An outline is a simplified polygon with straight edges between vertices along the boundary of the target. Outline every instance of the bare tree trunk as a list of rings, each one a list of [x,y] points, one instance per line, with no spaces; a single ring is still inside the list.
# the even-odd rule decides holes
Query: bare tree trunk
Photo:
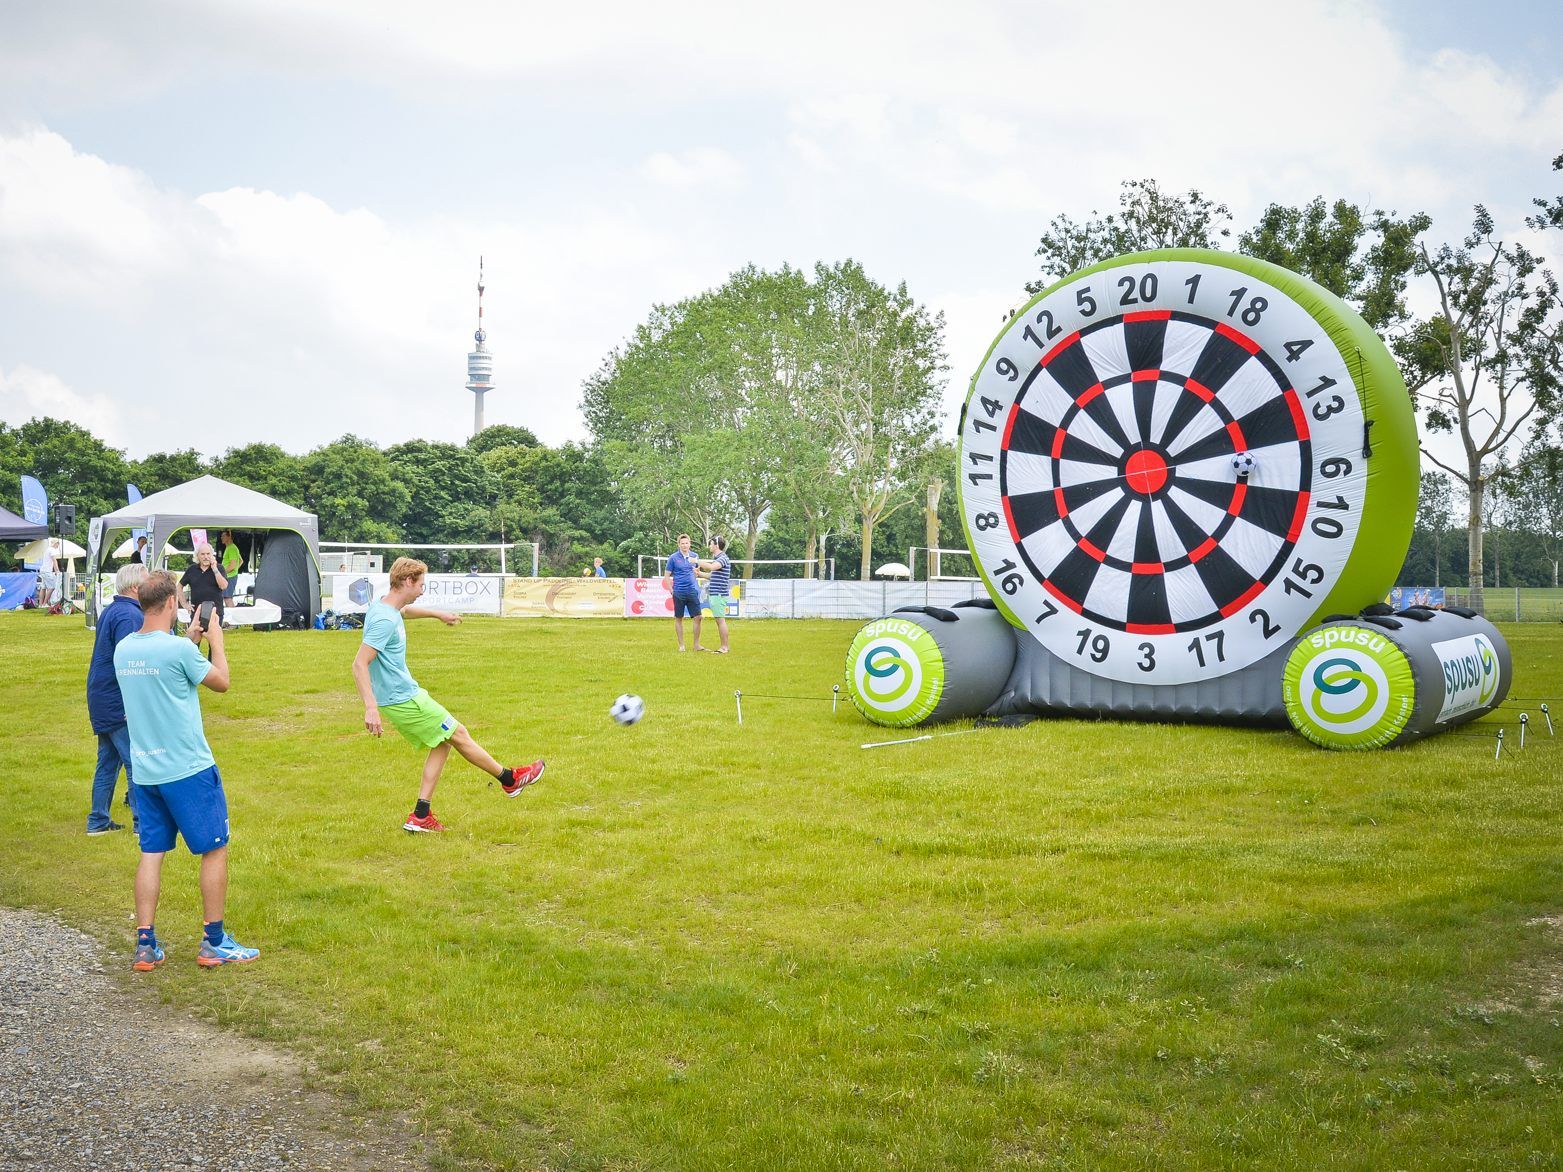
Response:
[[[817,538],[815,528],[811,522],[807,534],[804,557],[805,561],[804,570],[802,577],[811,578],[816,576],[814,561],[816,556]]]
[[[1482,509],[1485,484],[1478,468],[1470,478],[1468,518],[1469,531],[1468,548],[1468,566],[1469,606],[1479,612],[1485,612]]]
[[[868,581],[871,577],[872,544],[874,524],[866,515],[861,524],[861,540],[860,581]]]
[[[754,574],[754,568],[753,564],[758,535],[758,520],[757,516],[751,516],[748,521],[748,527],[745,544],[744,579],[752,578]]]
[[[1440,577],[1441,557],[1441,533],[1435,539],[1435,588],[1441,585]]]
[[[938,577],[941,572],[940,556],[938,549],[940,542],[940,527],[938,510],[943,484],[942,480],[929,483],[927,491],[927,505],[925,517],[925,540],[928,546],[926,578],[930,580]]]

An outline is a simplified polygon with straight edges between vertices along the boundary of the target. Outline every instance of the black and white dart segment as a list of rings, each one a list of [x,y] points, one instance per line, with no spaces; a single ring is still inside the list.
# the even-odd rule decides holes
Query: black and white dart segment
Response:
[[[1017,316],[995,345],[975,380],[961,424],[961,509],[975,558],[1000,606],[1057,657],[1090,673],[1130,683],[1179,684],[1234,672],[1287,645],[1304,628],[1343,571],[1357,536],[1367,492],[1363,410],[1346,360],[1324,325],[1286,292],[1255,276],[1217,263],[1166,260],[1126,264],[1066,281]]]

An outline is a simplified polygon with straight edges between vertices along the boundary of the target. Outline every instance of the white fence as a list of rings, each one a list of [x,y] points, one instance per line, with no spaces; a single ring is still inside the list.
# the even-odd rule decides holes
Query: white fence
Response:
[[[743,609],[746,618],[822,618],[843,619],[876,618],[904,606],[951,606],[955,603],[988,596],[983,583],[954,581],[910,582],[881,581],[749,580],[744,583]]]

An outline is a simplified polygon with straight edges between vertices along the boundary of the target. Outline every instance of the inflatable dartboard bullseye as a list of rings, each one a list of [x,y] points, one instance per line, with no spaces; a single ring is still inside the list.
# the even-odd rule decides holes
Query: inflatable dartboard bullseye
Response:
[[[1409,545],[1419,483],[1412,407],[1396,365],[1379,338],[1353,310],[1314,283],[1263,261],[1204,250],[1172,250],[1123,256],[1071,276],[1043,292],[1007,324],[973,379],[960,424],[960,510],[976,563],[1002,613],[1077,677],[1157,688],[1200,687],[1266,662],[1265,676],[1209,714],[1281,717],[1279,662],[1299,634],[1327,612],[1354,611],[1385,597]],[[1175,711],[1143,689],[1116,704],[1145,713]],[[1077,703],[1055,689],[1039,699],[1050,707],[1113,709],[1082,693]]]

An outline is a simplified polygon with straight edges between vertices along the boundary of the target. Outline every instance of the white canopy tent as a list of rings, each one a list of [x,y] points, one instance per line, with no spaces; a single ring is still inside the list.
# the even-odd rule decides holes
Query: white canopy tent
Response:
[[[150,549],[158,550],[149,568],[162,568],[171,536],[187,528],[204,528],[213,536],[225,529],[276,534],[266,541],[261,560],[274,562],[276,567],[256,565],[256,595],[308,620],[320,609],[318,520],[315,515],[273,499],[261,493],[209,475],[151,495],[105,516],[93,518],[88,529],[87,576],[94,581],[108,544],[121,530],[146,530]],[[89,591],[88,626],[95,624],[96,597]]]

